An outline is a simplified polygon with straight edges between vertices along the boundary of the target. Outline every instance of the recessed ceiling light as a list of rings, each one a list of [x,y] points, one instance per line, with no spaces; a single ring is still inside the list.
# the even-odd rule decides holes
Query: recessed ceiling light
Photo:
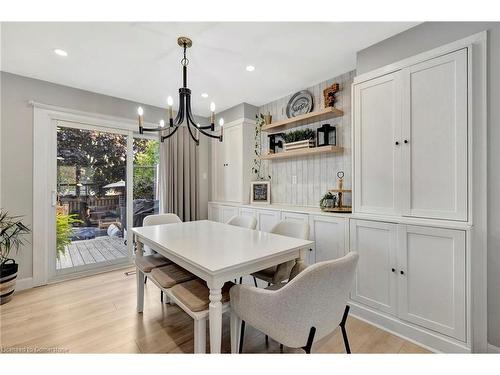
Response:
[[[249,66],[246,66],[246,70],[249,72],[251,72],[255,70],[255,67],[251,65],[247,65]]]
[[[208,98],[208,94],[207,93],[203,93],[202,92],[201,97],[206,98]]]
[[[68,55],[69,54],[65,51],[61,49],[54,49],[54,53],[60,56],[67,57]]]

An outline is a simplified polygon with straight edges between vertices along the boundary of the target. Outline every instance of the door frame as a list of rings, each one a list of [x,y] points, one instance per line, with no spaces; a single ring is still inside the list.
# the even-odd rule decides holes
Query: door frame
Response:
[[[46,284],[56,279],[51,267],[56,268],[49,263],[53,260],[49,252],[56,248],[53,237],[50,233],[53,229],[55,211],[52,207],[52,193],[56,178],[55,174],[56,168],[46,168],[53,163],[57,163],[54,154],[55,147],[56,121],[72,122],[92,127],[97,130],[101,128],[108,131],[114,131],[128,136],[127,141],[127,186],[133,186],[133,156],[132,143],[137,131],[137,125],[136,121],[129,119],[76,110],[30,101],[29,104],[33,106],[33,138],[34,142],[33,177],[33,270],[32,287]],[[132,189],[127,189],[127,222],[132,224],[132,204],[133,194]],[[132,259],[132,234],[130,229],[127,233],[127,244],[130,256],[130,263]],[[156,125],[148,122],[146,126],[154,127]]]

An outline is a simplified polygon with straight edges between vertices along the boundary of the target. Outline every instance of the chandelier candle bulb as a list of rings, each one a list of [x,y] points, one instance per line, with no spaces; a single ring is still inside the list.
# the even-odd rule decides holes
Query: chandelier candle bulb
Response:
[[[169,114],[169,119],[173,119],[173,99],[170,95],[167,99],[168,108]]]
[[[211,117],[211,124],[214,124],[215,122],[215,103],[213,102],[212,101],[210,105]]]
[[[143,116],[144,112],[142,107],[138,107],[137,111],[138,115],[139,127],[142,128],[143,126]]]
[[[224,120],[222,117],[219,121],[220,129],[220,141],[222,141],[223,137]]]

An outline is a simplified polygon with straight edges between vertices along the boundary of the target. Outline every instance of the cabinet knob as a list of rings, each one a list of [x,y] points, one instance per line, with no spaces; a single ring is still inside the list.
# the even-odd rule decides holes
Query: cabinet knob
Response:
[[[406,145],[409,141],[405,139],[404,142]]]
[[[395,145],[399,145],[399,142],[397,141],[396,140]]]
[[[390,270],[394,273],[396,271],[395,268],[393,268]]]
[[[404,275],[404,271],[402,269],[400,272],[401,275]]]

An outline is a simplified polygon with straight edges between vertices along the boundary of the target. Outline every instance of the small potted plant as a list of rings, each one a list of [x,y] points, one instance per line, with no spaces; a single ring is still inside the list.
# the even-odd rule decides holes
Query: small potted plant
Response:
[[[283,134],[284,144],[284,152],[289,151],[306,148],[315,147],[315,132],[310,129],[300,129]]]
[[[17,252],[20,246],[24,244],[24,236],[30,233],[30,229],[19,219],[19,216],[11,216],[5,211],[0,210],[0,305],[10,301],[15,290],[15,285],[17,276],[18,266],[14,259],[9,258],[10,251],[14,248]]]
[[[321,198],[320,202],[320,206],[321,210],[325,210],[330,209],[335,207],[336,200],[336,196],[330,192],[328,192]]]

